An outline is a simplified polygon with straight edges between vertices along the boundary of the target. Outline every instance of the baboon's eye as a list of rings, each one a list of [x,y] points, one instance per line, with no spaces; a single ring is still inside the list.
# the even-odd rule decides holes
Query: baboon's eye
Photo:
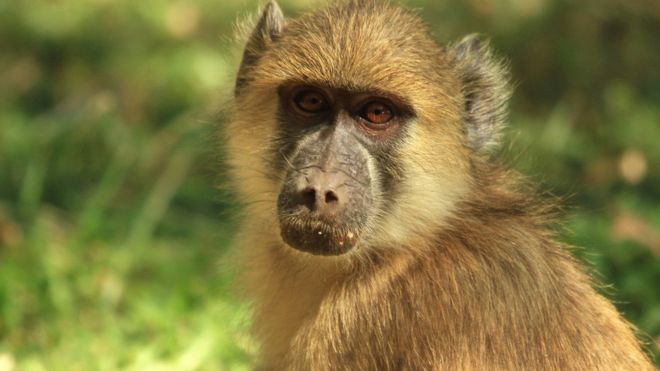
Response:
[[[328,102],[324,95],[320,92],[315,90],[309,89],[305,89],[295,94],[293,98],[293,102],[298,109],[304,113],[319,113],[324,111],[328,109]]]
[[[367,121],[372,124],[381,125],[385,124],[391,120],[394,116],[393,110],[386,103],[379,101],[373,101],[366,104],[363,108],[361,112],[360,116]]]

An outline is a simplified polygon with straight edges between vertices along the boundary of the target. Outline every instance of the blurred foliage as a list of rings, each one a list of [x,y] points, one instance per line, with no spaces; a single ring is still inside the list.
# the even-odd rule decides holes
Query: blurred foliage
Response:
[[[258,8],[253,2],[227,1],[32,0],[0,2],[0,370],[249,369],[254,349],[247,332],[248,313],[227,290],[229,273],[218,264],[230,241],[235,210],[229,195],[213,186],[222,182],[222,167],[214,156],[213,115],[230,91],[240,49],[232,39],[233,23]],[[655,0],[472,0],[461,2],[408,1],[425,18],[440,41],[447,42],[471,32],[487,33],[496,49],[510,60],[517,89],[512,104],[511,126],[502,155],[549,191],[566,197],[566,241],[580,247],[575,253],[589,263],[602,283],[614,286],[603,290],[652,343],[660,341],[660,53],[660,3]],[[303,1],[281,1],[288,15],[316,6]]]

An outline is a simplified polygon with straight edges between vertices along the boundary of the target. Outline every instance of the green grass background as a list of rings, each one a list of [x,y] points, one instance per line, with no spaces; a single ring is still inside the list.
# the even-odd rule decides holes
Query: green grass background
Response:
[[[211,138],[219,104],[231,92],[240,46],[232,41],[233,24],[258,8],[253,1],[80,0],[0,1],[0,370],[244,370],[252,366],[254,346],[247,332],[249,311],[228,291],[230,275],[219,263],[231,240],[236,211],[231,195],[215,186],[223,182],[222,165],[213,154],[218,146]],[[489,35],[495,48],[511,61],[516,88],[503,156],[551,193],[565,197],[565,241],[580,247],[576,253],[605,285],[601,289],[642,332],[654,350],[660,340],[660,52],[660,4],[655,0],[471,0],[434,2],[408,1],[408,6],[417,7],[438,39],[446,43],[472,31]],[[280,1],[289,16],[319,5],[303,1]]]

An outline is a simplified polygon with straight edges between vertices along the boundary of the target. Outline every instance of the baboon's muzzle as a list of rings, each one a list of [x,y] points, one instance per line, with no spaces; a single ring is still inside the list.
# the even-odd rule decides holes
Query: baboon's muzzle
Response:
[[[371,178],[364,153],[356,145],[355,140],[337,131],[318,138],[305,146],[293,160],[278,198],[278,207],[281,235],[284,241],[293,248],[317,255],[338,255],[347,252],[356,245],[366,222],[372,202]]]

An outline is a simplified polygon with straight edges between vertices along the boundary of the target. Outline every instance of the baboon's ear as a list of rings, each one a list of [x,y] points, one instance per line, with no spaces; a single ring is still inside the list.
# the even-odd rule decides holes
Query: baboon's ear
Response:
[[[500,59],[494,56],[487,42],[483,41],[478,34],[470,34],[449,48],[452,60],[459,74],[462,90],[465,100],[464,113],[468,143],[475,152],[486,152],[498,143],[499,136],[507,118],[507,107],[511,92],[508,66]]]
[[[272,0],[266,4],[256,25],[252,31],[245,47],[235,86],[235,95],[239,94],[241,89],[245,84],[249,78],[249,70],[253,67],[270,44],[278,38],[284,26],[284,17],[280,8],[276,2]]]

